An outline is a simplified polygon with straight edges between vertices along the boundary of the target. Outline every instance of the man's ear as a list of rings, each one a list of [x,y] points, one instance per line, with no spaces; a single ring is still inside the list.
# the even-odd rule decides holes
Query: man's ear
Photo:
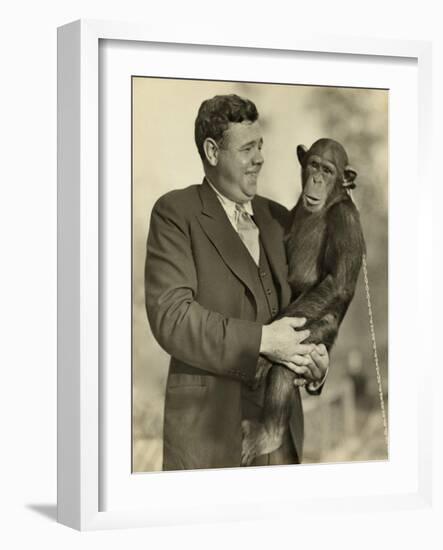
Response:
[[[203,144],[203,148],[205,153],[206,158],[209,164],[214,167],[217,166],[218,162],[219,147],[215,140],[211,138],[206,138]]]
[[[301,144],[297,146],[297,156],[301,166],[304,166],[304,161],[306,154],[308,151],[307,147],[304,145]]]

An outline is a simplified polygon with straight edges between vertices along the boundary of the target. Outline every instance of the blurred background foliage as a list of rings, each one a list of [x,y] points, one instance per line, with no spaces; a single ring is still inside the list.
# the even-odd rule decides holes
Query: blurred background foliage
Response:
[[[309,147],[319,137],[329,137],[341,142],[346,148],[351,164],[358,171],[357,186],[352,195],[359,209],[367,246],[367,258],[375,328],[386,404],[388,396],[388,91],[344,88],[143,78],[134,78],[133,85],[133,471],[161,470],[163,401],[169,358],[154,341],[145,314],[143,274],[147,233],[151,209],[157,198],[167,191],[201,182],[203,172],[193,138],[194,121],[198,108],[204,99],[220,93],[235,93],[252,99],[257,105],[263,130],[265,163],[259,179],[259,193],[292,208],[301,190],[300,169],[296,156],[296,146],[302,142]],[[304,462],[324,462],[385,459],[386,455],[375,368],[373,359],[363,278],[361,274],[355,296],[340,330],[339,337],[331,355],[331,368],[327,384],[320,398],[304,395],[306,431]]]

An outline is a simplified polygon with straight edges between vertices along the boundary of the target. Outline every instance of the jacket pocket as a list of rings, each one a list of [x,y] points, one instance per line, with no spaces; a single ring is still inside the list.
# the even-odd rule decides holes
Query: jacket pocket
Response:
[[[171,390],[189,387],[206,387],[206,381],[205,377],[201,375],[182,373],[174,373],[169,375],[167,385],[167,391]]]

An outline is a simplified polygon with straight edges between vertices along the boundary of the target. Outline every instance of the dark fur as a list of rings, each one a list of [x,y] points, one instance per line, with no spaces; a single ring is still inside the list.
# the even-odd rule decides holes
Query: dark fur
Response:
[[[329,351],[334,343],[338,330],[354,294],[365,246],[358,212],[347,190],[353,183],[347,185],[343,175],[348,168],[356,175],[355,171],[349,167],[340,165],[336,180],[324,206],[319,212],[308,212],[303,205],[302,195],[291,213],[291,221],[286,241],[289,269],[289,278],[294,300],[278,317],[304,317],[308,320],[304,328],[309,328],[310,336],[304,343],[323,343]],[[257,454],[270,451],[270,447],[280,446],[282,437],[287,427],[291,413],[294,373],[288,369],[274,364],[268,374],[262,425],[243,422],[244,436],[242,463],[249,464]],[[261,356],[259,371],[268,372],[269,361]],[[301,159],[303,189],[307,181],[306,166]],[[260,447],[268,447],[266,451],[260,451]],[[329,140],[320,140],[328,145]],[[268,437],[267,444],[262,443]]]

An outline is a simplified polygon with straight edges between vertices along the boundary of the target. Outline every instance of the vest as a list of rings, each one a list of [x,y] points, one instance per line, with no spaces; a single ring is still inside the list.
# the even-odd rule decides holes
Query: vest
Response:
[[[260,257],[258,269],[256,269],[255,274],[256,286],[259,290],[256,294],[258,299],[257,302],[257,322],[264,324],[269,323],[279,313],[279,302],[276,288],[267,256],[260,241]]]
[[[260,256],[258,268],[250,255],[248,255],[250,260],[249,264],[251,277],[254,282],[254,294],[256,298],[257,305],[256,322],[263,324],[267,324],[273,320],[279,312],[279,298],[267,256],[265,251],[260,241]],[[249,410],[251,403],[261,407],[263,403],[265,384],[262,384],[262,386],[256,390],[251,390],[246,386],[242,384],[242,398],[244,411]]]

